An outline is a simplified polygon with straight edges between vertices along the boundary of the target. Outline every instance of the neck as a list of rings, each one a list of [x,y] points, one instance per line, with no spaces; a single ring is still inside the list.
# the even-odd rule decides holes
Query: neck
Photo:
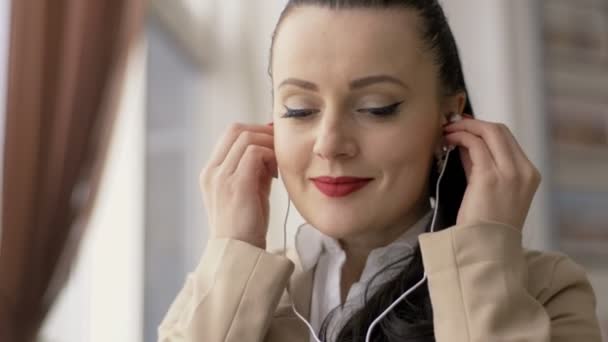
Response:
[[[353,283],[357,282],[360,278],[363,271],[369,255],[374,249],[386,246],[397,239],[409,229],[431,209],[427,198],[424,201],[420,201],[416,206],[400,223],[384,229],[380,232],[376,230],[369,234],[340,240],[340,244],[346,255],[346,259],[342,268],[341,285],[341,293],[342,303],[344,303],[349,290]]]

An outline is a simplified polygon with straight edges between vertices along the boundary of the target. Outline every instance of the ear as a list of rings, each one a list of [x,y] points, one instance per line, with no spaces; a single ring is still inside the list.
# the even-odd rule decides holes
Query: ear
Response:
[[[452,114],[462,114],[464,110],[466,103],[467,97],[465,92],[460,92],[454,95],[446,96],[441,104],[440,108],[441,112],[440,119],[440,127],[438,127],[439,137],[440,137],[437,142],[437,146],[435,148],[435,159],[439,160],[444,153],[443,149],[444,139],[442,138],[443,134],[443,126],[449,122],[449,116]]]
[[[466,92],[460,92],[454,95],[446,96],[444,100],[441,105],[441,127],[448,122],[449,115],[453,113],[462,114],[466,103],[467,97]]]

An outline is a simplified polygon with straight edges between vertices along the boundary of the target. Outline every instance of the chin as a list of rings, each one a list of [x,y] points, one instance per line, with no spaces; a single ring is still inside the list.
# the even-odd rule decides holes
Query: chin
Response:
[[[348,238],[361,233],[359,230],[355,220],[350,219],[348,220],[336,220],[335,217],[327,220],[322,219],[317,217],[310,220],[307,220],[311,225],[324,234],[338,240]]]

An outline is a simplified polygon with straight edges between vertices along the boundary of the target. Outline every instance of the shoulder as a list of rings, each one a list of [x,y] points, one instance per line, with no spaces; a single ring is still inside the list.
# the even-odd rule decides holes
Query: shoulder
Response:
[[[599,324],[596,313],[597,309],[596,298],[585,269],[565,254],[557,252],[545,252],[530,250],[525,250],[525,258],[528,265],[528,290],[545,309],[551,321],[553,336],[577,336],[576,340],[601,341]]]
[[[528,285],[530,293],[534,295],[540,302],[545,304],[556,299],[558,295],[564,297],[570,297],[585,301],[587,305],[595,307],[595,297],[585,269],[567,255],[560,252],[531,250],[525,249],[524,254],[528,269]]]

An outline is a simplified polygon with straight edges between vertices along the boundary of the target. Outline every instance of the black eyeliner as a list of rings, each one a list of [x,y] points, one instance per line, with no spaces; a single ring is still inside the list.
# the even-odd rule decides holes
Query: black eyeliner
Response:
[[[297,110],[288,108],[285,104],[284,106],[287,111],[282,117],[285,118],[295,117],[295,118],[299,117],[303,117],[314,113],[314,110],[305,109],[301,109]]]
[[[385,107],[379,108],[369,108],[356,110],[359,112],[364,112],[372,114],[378,116],[387,116],[395,114],[400,105],[404,103],[404,101],[401,101]]]
[[[368,108],[355,110],[360,113],[369,113],[373,115],[381,117],[385,116],[389,116],[395,114],[400,105],[401,105],[405,102],[401,101],[385,107],[377,108]],[[282,118],[298,118],[305,117],[309,115],[314,114],[318,110],[304,109],[291,109],[284,105],[283,105],[287,112],[282,115]]]

